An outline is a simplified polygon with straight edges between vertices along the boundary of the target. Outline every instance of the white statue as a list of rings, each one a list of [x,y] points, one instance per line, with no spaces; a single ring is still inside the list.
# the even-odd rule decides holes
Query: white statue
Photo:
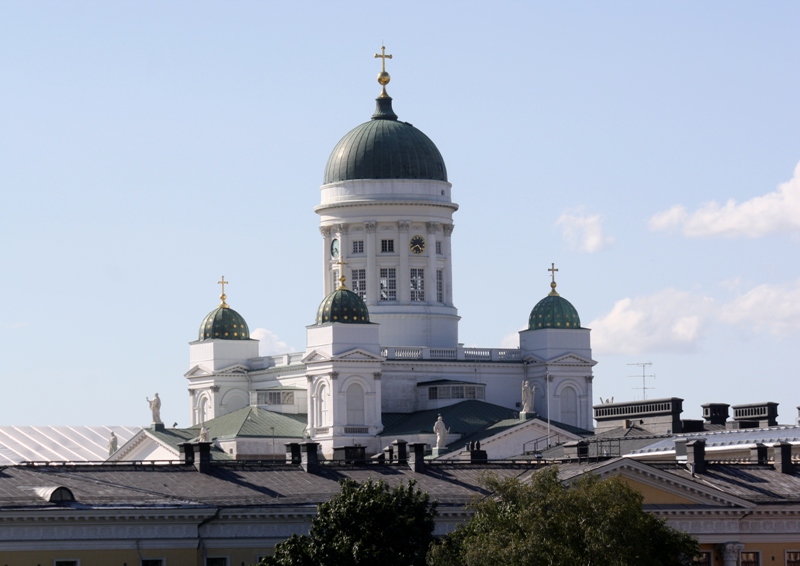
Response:
[[[118,447],[118,439],[113,431],[111,431],[110,436],[108,442],[108,456],[110,457],[117,451]]]
[[[451,430],[446,427],[443,421],[441,416],[439,416],[433,428],[433,431],[436,435],[436,448],[445,448],[447,444],[447,436]]]
[[[208,442],[209,440],[209,431],[205,425],[205,423],[202,423],[201,425],[199,437],[199,442]]]
[[[524,413],[528,413],[532,412],[532,408],[534,395],[535,391],[535,385],[532,389],[528,380],[523,381],[522,388],[522,410]]]
[[[146,399],[149,404],[152,414],[152,422],[155,424],[163,424],[160,415],[161,401],[158,393],[155,393],[153,401],[146,397]]]

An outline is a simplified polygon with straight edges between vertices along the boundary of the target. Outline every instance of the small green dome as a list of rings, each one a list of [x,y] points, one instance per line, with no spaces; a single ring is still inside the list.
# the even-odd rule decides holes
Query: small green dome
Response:
[[[537,303],[531,312],[529,319],[529,330],[534,330],[546,328],[572,329],[581,327],[578,312],[571,303],[553,291],[552,293]]]
[[[391,106],[392,97],[384,96],[377,98],[377,108],[370,121],[359,125],[343,137],[335,147],[328,160],[324,176],[324,184],[349,180],[368,179],[418,179],[447,181],[447,174],[443,159],[437,147],[426,135],[408,123],[399,121]]]
[[[246,322],[242,316],[224,303],[212,311],[206,316],[201,324],[199,331],[199,340],[223,339],[228,340],[245,340],[250,339],[249,330]]]
[[[363,324],[370,323],[368,310],[364,302],[359,296],[342,285],[323,299],[318,309],[315,324],[320,325],[333,322]]]

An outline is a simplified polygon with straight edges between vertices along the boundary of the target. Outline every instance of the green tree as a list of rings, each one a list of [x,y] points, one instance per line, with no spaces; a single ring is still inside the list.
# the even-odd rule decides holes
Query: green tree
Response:
[[[678,566],[691,564],[699,549],[697,541],[687,534],[669,527],[663,520],[643,511],[642,496],[618,477],[600,481],[595,475],[587,474],[573,486],[565,486],[558,478],[557,468],[553,466],[534,474],[529,482],[524,483],[516,479],[500,480],[490,475],[485,482],[494,495],[472,503],[473,516],[470,521],[431,547],[427,558],[430,566],[573,566]]]
[[[275,555],[261,561],[261,566],[346,566],[367,565],[396,566],[425,565],[426,552],[433,540],[434,521],[436,504],[430,501],[428,495],[417,488],[414,481],[392,488],[382,481],[368,481],[359,485],[354,480],[343,480],[339,494],[329,501],[319,505],[308,536],[295,535],[276,546]]]

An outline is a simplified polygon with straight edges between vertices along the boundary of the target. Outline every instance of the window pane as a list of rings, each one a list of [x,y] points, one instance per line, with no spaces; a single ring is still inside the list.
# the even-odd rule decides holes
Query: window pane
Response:
[[[364,252],[364,244],[363,240],[356,240],[354,241],[353,242],[353,246],[352,250],[353,254],[360,254]]]
[[[351,285],[352,289],[360,298],[365,299],[366,297],[366,269],[352,269],[351,272]]]
[[[740,555],[740,566],[759,566],[759,552],[742,552]]]
[[[396,301],[396,268],[381,268],[379,272],[380,286],[380,301]]]
[[[227,566],[227,558],[223,557],[212,557],[214,558],[208,557],[210,558],[206,558],[206,566]]]
[[[443,270],[437,270],[436,272],[437,298],[437,302],[443,303]]]
[[[452,386],[451,389],[451,398],[456,399],[463,399],[464,397],[464,387],[462,386]]]
[[[410,271],[411,301],[425,301],[424,282],[424,268],[412,268]]]
[[[436,387],[429,387],[429,400],[433,400],[438,399],[438,388]]]
[[[394,253],[394,239],[386,239],[381,241],[381,253]]]

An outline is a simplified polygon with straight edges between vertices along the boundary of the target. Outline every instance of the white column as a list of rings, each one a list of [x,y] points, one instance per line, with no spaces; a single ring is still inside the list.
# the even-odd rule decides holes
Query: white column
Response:
[[[320,232],[323,237],[323,264],[322,268],[323,284],[323,297],[325,297],[332,291],[331,286],[331,278],[329,266],[331,239],[331,228],[328,226],[320,226]]]
[[[744,544],[730,542],[716,546],[722,551],[723,559],[723,566],[737,566],[739,562],[739,554],[744,548]]]
[[[340,242],[340,256],[344,261],[350,255],[351,249],[351,245],[349,235],[349,224],[345,223],[335,224],[335,229]],[[346,278],[349,273],[345,273]]]
[[[398,224],[399,229],[398,234],[398,239],[396,252],[399,252],[399,267],[397,275],[398,297],[399,304],[410,304],[410,279],[409,256],[409,237],[410,221],[399,221]]]
[[[438,303],[437,298],[437,265],[436,242],[436,233],[439,228],[439,223],[433,222],[428,222],[426,226],[427,230],[427,239],[426,248],[428,255],[428,265],[426,277],[426,302],[431,305],[435,305]]]
[[[367,279],[366,296],[366,302],[367,306],[374,305],[378,302],[379,294],[379,275],[376,258],[377,251],[376,246],[376,233],[377,223],[374,221],[365,222],[365,229],[367,234],[365,243],[367,259],[366,275]]]
[[[454,228],[453,224],[446,224],[442,226],[443,230],[443,239],[444,243],[443,247],[443,251],[445,258],[444,278],[445,286],[445,304],[449,306],[453,306],[452,263],[451,235]]]

